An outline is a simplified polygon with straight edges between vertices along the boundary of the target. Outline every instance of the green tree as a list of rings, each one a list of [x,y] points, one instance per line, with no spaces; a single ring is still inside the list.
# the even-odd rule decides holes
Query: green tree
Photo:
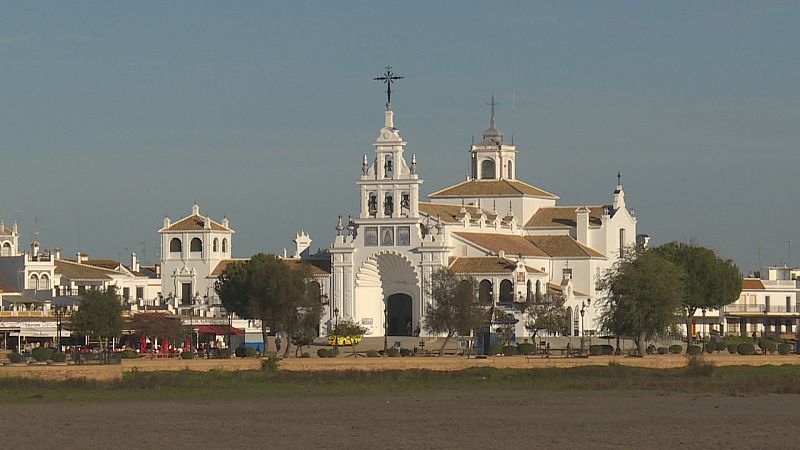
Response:
[[[80,308],[70,318],[71,329],[74,334],[81,336],[86,336],[99,340],[104,350],[108,347],[108,339],[120,337],[124,322],[122,315],[122,304],[116,293],[116,288],[112,286],[105,290],[101,290],[93,288],[83,294]]]
[[[597,289],[605,295],[600,300],[600,328],[618,335],[629,335],[635,337],[640,356],[644,354],[646,341],[652,339],[665,332],[678,320],[683,292],[683,281],[684,273],[681,268],[651,250],[645,250],[639,253],[630,253],[622,257],[597,283]]]
[[[321,312],[321,305],[318,299],[313,299],[307,292],[310,273],[307,267],[302,265],[296,268],[274,255],[257,254],[249,260],[228,265],[220,276],[215,288],[226,309],[242,317],[257,319],[261,321],[262,335],[267,351],[268,330],[282,330],[289,336],[299,333],[306,333],[316,329]],[[284,355],[288,355],[290,348],[288,341]]]
[[[525,327],[528,331],[532,332],[535,340],[539,331],[544,331],[551,335],[554,335],[563,331],[566,327],[566,317],[565,300],[562,295],[553,293],[548,293],[537,296],[517,306],[522,311],[525,322]]]
[[[355,349],[356,341],[360,341],[360,340],[368,329],[348,319],[337,322],[332,333],[337,339],[337,343],[340,336],[350,343],[349,344],[355,356]]]
[[[454,273],[448,268],[442,268],[433,272],[428,288],[428,293],[433,302],[426,306],[426,312],[423,326],[426,331],[432,334],[445,334],[445,339],[440,349],[442,355],[450,339],[457,335],[468,336],[472,330],[482,325],[486,319],[487,310],[479,304],[477,294],[478,288],[477,281],[471,277],[463,277]]]
[[[157,313],[141,313],[132,317],[127,326],[134,331],[136,335],[164,338],[170,341],[175,342],[185,336],[185,331],[182,325],[180,318],[174,316]]]
[[[719,257],[714,250],[700,246],[675,242],[669,242],[653,249],[656,253],[682,268],[685,273],[683,280],[683,294],[681,300],[682,310],[687,332],[691,340],[691,321],[698,309],[717,310],[737,300],[741,292],[742,278],[739,268],[730,260],[725,260]]]

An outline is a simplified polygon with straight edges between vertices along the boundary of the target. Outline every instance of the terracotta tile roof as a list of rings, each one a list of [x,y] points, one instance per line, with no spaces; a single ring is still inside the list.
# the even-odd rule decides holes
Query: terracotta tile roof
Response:
[[[480,233],[454,232],[453,234],[497,255],[501,250],[510,255],[516,255],[521,254],[525,256],[548,257],[546,253],[536,246],[523,236],[488,233]]]
[[[742,281],[742,290],[762,290],[766,289],[761,279],[753,278],[744,278]]]
[[[539,236],[533,235],[526,238],[549,256],[554,257],[595,257],[606,258],[603,254],[587,246],[580,244],[570,236],[566,235],[559,235]]]
[[[82,265],[88,265],[105,269],[110,270],[116,270],[120,265],[120,263],[114,260],[106,259],[89,259],[82,261]],[[76,261],[72,259],[68,259],[64,261],[74,262]]]
[[[525,226],[535,228],[551,228],[576,227],[576,210],[580,206],[559,206],[551,207],[539,208]],[[589,218],[589,224],[597,226],[602,225],[601,218],[603,211],[603,205],[586,206],[590,209]]]
[[[307,259],[303,260],[291,259],[286,260],[286,262],[294,267],[302,265],[309,267],[311,274],[316,276],[323,275],[329,275],[331,272],[331,264],[330,259]]]
[[[111,278],[110,275],[119,275],[119,273],[114,271],[85,264],[78,264],[74,262],[65,260],[55,260],[55,273],[59,274],[63,277],[70,280],[107,280]]]
[[[509,196],[513,197],[524,196],[530,196],[551,199],[558,199],[557,196],[548,192],[523,182],[516,180],[468,180],[463,182],[430,194],[429,198],[452,197],[488,197]]]
[[[172,224],[162,231],[201,231],[205,230],[204,225],[205,221],[205,217],[198,215],[191,215],[180,220]],[[211,221],[211,230],[214,231],[233,231],[212,220]]]
[[[451,270],[456,273],[467,274],[506,274],[511,273],[516,270],[516,263],[508,259],[491,256],[489,257],[450,257],[449,264]],[[539,270],[526,266],[527,273],[542,273]]]
[[[448,223],[456,223],[461,221],[458,219],[461,209],[461,205],[441,204],[420,202],[419,205],[420,214],[434,218],[440,217],[443,222]],[[478,208],[474,206],[464,206],[464,207],[474,221],[479,217],[477,211]],[[495,221],[496,214],[483,210],[483,212],[486,216],[488,221]]]
[[[209,276],[213,277],[217,277],[221,275],[226,268],[232,263],[245,262],[249,259],[227,259],[219,262],[215,268],[212,271]]]

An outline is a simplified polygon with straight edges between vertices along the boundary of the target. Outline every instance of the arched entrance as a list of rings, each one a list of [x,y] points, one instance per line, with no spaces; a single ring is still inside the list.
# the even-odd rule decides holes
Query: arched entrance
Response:
[[[412,321],[412,298],[406,294],[393,294],[387,298],[387,335],[392,336],[409,336],[413,334]]]

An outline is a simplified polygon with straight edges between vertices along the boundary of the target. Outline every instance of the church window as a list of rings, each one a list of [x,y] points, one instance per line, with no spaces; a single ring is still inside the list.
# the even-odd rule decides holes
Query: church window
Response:
[[[479,302],[483,305],[490,305],[492,302],[492,284],[490,280],[484,279],[479,284],[479,294],[478,292]]]
[[[541,295],[541,281],[539,280],[536,281],[535,290],[535,294],[537,302],[540,299]]]
[[[37,275],[35,274],[30,275],[29,289],[36,290],[38,290],[38,283],[39,279]]]
[[[190,252],[202,252],[202,246],[203,248],[202,241],[198,238],[193,238],[190,243]]]
[[[508,163],[507,170],[507,178],[509,179],[513,179],[513,164],[510,160]]]
[[[222,243],[222,251],[223,253],[227,253],[228,251],[228,242],[226,238],[223,238]]]
[[[377,195],[374,191],[369,193],[368,205],[369,215],[374,217],[377,213],[378,203],[377,199]]]
[[[12,256],[11,251],[11,246],[10,242],[4,242],[0,251],[0,256]]]
[[[506,279],[500,283],[500,292],[499,303],[509,304],[513,302],[513,285],[511,281]]]
[[[486,159],[481,162],[481,170],[480,179],[495,179],[495,164],[494,160],[490,159]]]
[[[46,274],[42,274],[40,277],[38,286],[40,290],[49,290],[50,288],[49,276]]]
[[[527,301],[531,301],[533,299],[532,284],[532,280],[528,280],[526,284],[526,295]]]
[[[218,252],[219,248],[218,247],[219,241],[218,243],[218,238],[214,238],[213,242],[212,247],[213,252]]]
[[[625,245],[626,234],[626,230],[623,228],[619,230],[619,249],[620,255],[621,257],[624,253]]]
[[[403,192],[401,195],[401,212],[407,214],[408,214],[410,207],[410,194],[407,192]]]
[[[384,174],[385,178],[391,178],[393,175],[394,170],[393,163],[393,159],[391,155],[386,155],[384,165]]]
[[[173,238],[170,242],[169,248],[171,253],[180,253],[182,250],[182,243],[180,239],[178,238]]]
[[[390,216],[393,214],[394,208],[394,201],[392,193],[387,192],[385,196],[384,207],[384,215],[386,216]]]

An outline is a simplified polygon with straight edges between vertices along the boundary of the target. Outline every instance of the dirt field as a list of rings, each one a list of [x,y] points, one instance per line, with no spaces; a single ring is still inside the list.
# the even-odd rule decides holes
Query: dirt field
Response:
[[[654,392],[474,390],[466,393],[450,390],[443,392],[430,391],[327,395],[200,400],[142,401],[27,402],[7,404],[0,408],[0,419],[6,428],[0,440],[4,448],[233,448],[349,448],[575,448],[798,448],[794,432],[800,405],[795,396],[766,395],[743,398],[718,395],[695,395]]]
[[[585,365],[606,365],[612,361],[625,365],[654,368],[672,368],[685,366],[687,359],[681,355],[660,355],[641,358],[612,357],[529,359],[522,356],[479,359],[456,357],[357,358],[340,356],[336,358],[290,358],[280,362],[280,370],[307,371],[334,370],[398,370],[406,369],[459,370],[472,367],[519,368],[550,367],[571,367]],[[257,369],[261,363],[259,359],[242,359],[235,358],[228,360],[201,360],[155,359],[124,360],[122,365],[110,366],[30,366],[20,367],[6,366],[0,367],[0,376],[20,376],[50,379],[79,378],[83,377],[100,380],[120,378],[125,371],[187,370],[206,371],[220,368],[228,371]],[[713,361],[717,366],[738,365],[769,365],[800,364],[800,356],[794,355],[783,356],[777,355],[762,356],[720,355],[705,355],[706,360]]]

